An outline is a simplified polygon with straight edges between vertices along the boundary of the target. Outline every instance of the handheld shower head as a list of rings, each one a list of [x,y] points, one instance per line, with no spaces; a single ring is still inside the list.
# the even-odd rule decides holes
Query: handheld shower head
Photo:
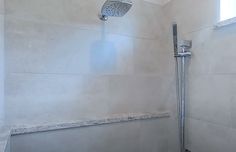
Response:
[[[130,0],[107,0],[104,4],[102,8],[101,13],[100,19],[104,21],[106,21],[107,20],[109,16],[116,17],[121,17],[125,15],[130,9],[132,6],[132,1]]]

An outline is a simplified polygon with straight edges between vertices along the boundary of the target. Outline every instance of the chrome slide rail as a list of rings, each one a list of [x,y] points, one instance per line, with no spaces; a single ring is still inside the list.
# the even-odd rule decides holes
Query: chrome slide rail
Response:
[[[178,116],[179,132],[180,148],[180,152],[191,152],[185,148],[185,115],[186,95],[186,59],[192,56],[190,50],[192,46],[192,41],[185,40],[181,41],[178,45],[177,25],[175,22],[173,25],[173,34],[174,52],[174,56],[176,60],[176,84],[178,108]]]

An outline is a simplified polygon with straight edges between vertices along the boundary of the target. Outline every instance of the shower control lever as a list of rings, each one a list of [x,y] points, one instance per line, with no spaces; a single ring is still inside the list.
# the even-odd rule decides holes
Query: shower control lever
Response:
[[[191,56],[191,52],[181,52],[177,53],[178,54],[174,56],[176,57],[187,57]]]

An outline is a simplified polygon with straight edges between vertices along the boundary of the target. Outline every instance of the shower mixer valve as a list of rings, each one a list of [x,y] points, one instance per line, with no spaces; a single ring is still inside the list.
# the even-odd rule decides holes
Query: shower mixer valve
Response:
[[[180,48],[176,54],[175,57],[187,57],[191,56],[192,52],[191,54],[190,50],[192,47],[192,41],[188,40],[184,40],[179,43]]]

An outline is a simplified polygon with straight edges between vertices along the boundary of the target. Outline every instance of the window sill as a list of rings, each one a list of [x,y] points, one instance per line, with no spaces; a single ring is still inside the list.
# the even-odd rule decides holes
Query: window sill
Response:
[[[236,17],[226,20],[218,22],[215,26],[216,30],[217,29],[227,26],[234,24],[236,24]]]

